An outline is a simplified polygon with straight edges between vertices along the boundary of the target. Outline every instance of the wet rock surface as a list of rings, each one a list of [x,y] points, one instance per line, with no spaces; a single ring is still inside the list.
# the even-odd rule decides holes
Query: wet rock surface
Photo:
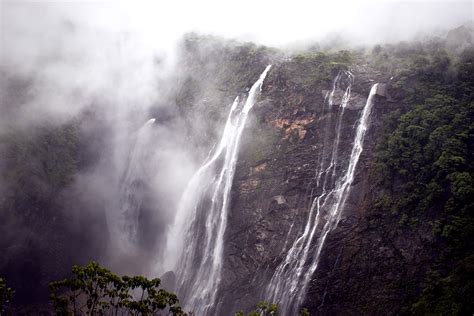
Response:
[[[325,140],[333,138],[338,106],[342,97],[341,91],[335,92],[335,104],[330,111],[324,111],[325,95],[331,88],[331,81],[317,81],[308,86],[294,81],[291,63],[275,65],[264,84],[263,100],[257,105],[243,137],[238,165],[234,182],[229,222],[226,233],[225,261],[223,275],[221,312],[228,314],[240,309],[248,309],[264,298],[265,288],[276,268],[305,225],[312,200],[315,196],[315,177]],[[382,118],[393,106],[387,105],[385,87],[377,94],[371,120],[371,124],[357,168],[354,182],[339,227],[333,232],[324,248],[321,262],[311,283],[306,303],[312,312],[347,313],[356,296],[355,291],[344,292],[346,281],[367,283],[359,279],[364,272],[357,275],[355,280],[350,280],[346,271],[337,270],[342,262],[352,265],[350,258],[362,247],[374,245],[372,241],[366,239],[365,209],[370,201],[371,189],[369,175],[372,167],[373,153],[378,133],[383,127]],[[366,101],[374,77],[380,80],[388,80],[383,75],[360,71],[356,73],[350,102],[343,117],[339,150],[339,157],[349,157],[355,132],[355,124]],[[390,248],[384,249],[385,241],[381,238],[375,251],[386,260],[397,254]],[[337,295],[344,296],[343,301],[351,302],[337,310],[331,303]],[[341,159],[338,168],[342,168],[345,159]],[[371,270],[373,266],[366,266],[362,271]],[[376,232],[373,238],[380,238]]]

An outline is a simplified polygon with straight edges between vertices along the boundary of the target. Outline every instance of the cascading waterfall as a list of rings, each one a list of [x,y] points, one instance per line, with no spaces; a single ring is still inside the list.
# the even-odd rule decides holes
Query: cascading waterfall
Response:
[[[332,149],[331,160],[327,168],[323,169],[325,153],[323,151],[320,168],[316,181],[318,185],[323,173],[328,174],[332,169],[331,175],[331,179],[333,183],[336,175],[336,171],[339,148],[340,135],[343,115],[344,115],[347,104],[350,98],[353,79],[352,73],[348,71],[339,72],[333,83],[332,89],[329,95],[328,103],[329,111],[334,105],[334,95],[337,90],[342,90],[341,85],[343,81],[346,81],[347,86],[343,95],[341,101],[338,111],[335,136],[334,141],[332,145]]]
[[[245,102],[240,102],[237,96],[231,107],[220,142],[213,153],[194,175],[188,184],[181,198],[175,220],[168,234],[164,266],[168,270],[174,271],[176,275],[176,291],[184,304],[186,310],[199,315],[205,315],[213,313],[213,309],[216,305],[216,297],[221,279],[221,272],[223,260],[224,233],[226,228],[231,189],[236,166],[240,139],[250,110],[252,109],[261,90],[263,82],[271,66],[269,64],[251,88]]]
[[[377,90],[377,84],[373,85],[359,119],[349,160],[347,167],[339,172],[336,172],[338,156],[342,117],[350,98],[351,88],[353,77],[350,72],[339,73],[334,81],[332,90],[327,97],[329,107],[333,107],[335,90],[339,88],[342,77],[348,83],[341,101],[337,116],[335,136],[332,142],[330,159],[325,159],[327,148],[325,143],[316,177],[316,196],[313,200],[310,208],[307,222],[301,235],[296,239],[285,258],[277,268],[266,290],[265,299],[270,302],[275,302],[279,304],[279,310],[282,315],[297,315],[305,297],[309,282],[318,265],[321,252],[329,232],[336,228],[348,197],[351,185],[354,179],[355,169],[362,151],[364,139],[368,126],[375,95]],[[342,174],[337,179],[336,174]]]
[[[138,131],[134,145],[129,157],[126,168],[121,181],[120,188],[120,206],[115,227],[119,241],[119,245],[123,250],[127,250],[138,242],[139,216],[140,209],[142,205],[144,194],[144,190],[143,186],[147,171],[143,164],[146,160],[146,156],[149,151],[148,144],[150,137],[151,128],[155,121],[154,118],[147,121]]]

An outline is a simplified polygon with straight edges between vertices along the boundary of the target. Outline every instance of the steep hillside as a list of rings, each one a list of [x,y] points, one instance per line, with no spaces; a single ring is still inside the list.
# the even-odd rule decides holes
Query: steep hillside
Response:
[[[340,169],[350,153],[356,122],[373,83],[382,82],[377,94],[368,132],[347,203],[337,229],[330,233],[304,304],[312,312],[322,314],[424,313],[431,307],[441,313],[463,313],[471,309],[468,298],[472,296],[472,237],[471,193],[472,187],[472,79],[470,75],[472,52],[467,41],[463,50],[453,50],[451,41],[432,39],[424,42],[377,46],[369,53],[353,52],[308,52],[283,58],[253,61],[251,52],[241,49],[237,60],[246,60],[232,72],[223,74],[231,77],[262,69],[271,61],[274,65],[264,85],[262,100],[253,111],[253,118],[245,133],[233,189],[230,217],[226,235],[227,240],[221,312],[228,313],[243,308],[249,308],[265,296],[266,287],[273,273],[306,223],[312,199],[316,196],[315,173],[324,153],[324,143],[335,137],[337,106],[325,111],[325,97],[340,70],[351,69],[355,77],[348,109],[343,116],[340,144]],[[210,63],[224,70],[226,61],[214,59]],[[460,274],[465,275],[467,283],[461,283]]]
[[[413,52],[411,46],[375,48],[372,55],[366,56],[367,64],[352,65],[355,77],[354,98],[349,103],[356,104],[365,98],[372,82],[384,82],[386,89],[380,89],[371,118],[371,123],[348,201],[337,229],[330,234],[304,304],[312,312],[319,314],[395,314],[437,312],[444,314],[463,314],[471,310],[472,286],[472,185],[472,76],[468,74],[472,65],[472,49],[467,49],[457,55],[445,48],[444,42],[420,44]],[[249,306],[262,296],[269,277],[283,257],[284,252],[302,229],[307,217],[317,164],[321,158],[324,138],[335,134],[325,135],[323,128],[336,112],[322,112],[324,91],[329,89],[329,82],[320,82],[314,77],[307,81],[306,73],[319,76],[323,62],[294,59],[277,66],[267,82],[262,110],[256,113],[256,123],[248,131],[248,142],[244,146],[232,207],[232,223],[229,227],[229,239],[227,280],[228,287],[223,290],[225,306],[238,296],[235,306]],[[344,114],[340,158],[349,156],[357,110],[353,109]],[[386,73],[396,63],[400,66]],[[377,60],[377,55],[383,55],[383,61]]]
[[[349,50],[311,49],[291,53],[253,44],[188,34],[182,41],[178,65],[171,90],[147,115],[157,117],[155,138],[166,137],[165,128],[182,127],[183,143],[188,145],[199,163],[204,160],[220,137],[232,102],[237,95],[243,98],[268,64],[273,65],[264,81],[260,98],[251,111],[242,138],[231,194],[228,222],[224,237],[224,259],[216,313],[222,316],[253,308],[260,300],[277,297],[271,285],[277,271],[291,271],[285,260],[301,261],[301,270],[310,271],[308,282],[296,282],[305,293],[293,307],[308,308],[311,315],[410,314],[472,314],[474,293],[473,145],[474,51],[470,29],[463,27],[449,32],[446,37]],[[101,154],[107,146],[104,135],[114,130],[102,130],[103,114],[91,111],[92,105],[80,117],[65,124],[46,124],[28,129],[3,129],[0,136],[1,214],[0,230],[6,232],[0,240],[0,273],[16,290],[16,305],[26,305],[47,300],[47,281],[67,276],[71,264],[106,258],[110,234],[105,211],[108,199],[90,198],[92,191],[111,185],[108,178],[96,187],[79,187],[78,177],[91,174],[99,163],[108,164],[110,159]],[[165,191],[160,193],[140,210],[139,222],[150,245],[140,245],[142,252],[111,262],[121,269],[125,266],[150,274],[144,267],[156,266],[165,241],[152,235],[164,236],[172,222],[169,217],[151,220],[158,210],[171,207]],[[7,78],[10,106],[29,94],[28,79]],[[318,222],[308,243],[306,257],[291,254],[310,221]],[[371,89],[377,82],[366,126],[360,126]],[[358,134],[363,129],[361,156],[354,155]],[[172,272],[163,277],[164,284],[173,287]],[[334,221],[334,229],[328,229],[326,238],[324,225]],[[282,290],[290,296],[298,290],[289,287]],[[349,185],[342,193],[337,192],[343,182]],[[325,205],[315,207],[318,198],[325,200]],[[341,207],[331,207],[342,200]],[[320,243],[321,253],[316,255]]]

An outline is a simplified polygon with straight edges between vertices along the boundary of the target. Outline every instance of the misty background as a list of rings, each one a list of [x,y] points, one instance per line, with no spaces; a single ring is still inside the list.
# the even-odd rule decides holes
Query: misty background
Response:
[[[22,299],[44,298],[47,281],[65,276],[72,264],[98,260],[119,273],[154,275],[164,273],[160,269],[160,258],[167,226],[171,223],[183,190],[193,173],[204,160],[220,131],[231,101],[236,96],[217,89],[212,74],[216,69],[209,65],[209,76],[204,78],[194,73],[183,47],[184,39],[191,32],[253,42],[286,50],[302,50],[315,45],[324,48],[370,47],[378,43],[390,43],[444,33],[464,23],[472,26],[473,2],[343,1],[327,2],[301,1],[240,1],[229,3],[207,0],[167,3],[136,1],[55,1],[2,1],[0,5],[0,195],[1,209],[0,272],[7,275]],[[140,231],[131,243],[122,241],[124,223],[122,201],[129,198],[140,203]],[[192,108],[180,98],[182,85],[191,78],[200,85],[195,87]],[[210,118],[205,109],[210,99],[223,102]],[[198,52],[202,56],[213,56],[210,50]],[[122,188],[124,181],[129,181],[131,190]],[[136,169],[130,179],[131,160]],[[143,131],[144,125],[152,118],[156,119]],[[62,135],[59,139],[51,137],[53,132]],[[64,149],[56,153],[58,145]]]

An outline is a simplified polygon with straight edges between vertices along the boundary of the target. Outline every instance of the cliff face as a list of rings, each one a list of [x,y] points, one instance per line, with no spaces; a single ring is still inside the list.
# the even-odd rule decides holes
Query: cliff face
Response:
[[[264,297],[264,291],[273,273],[293,243],[301,234],[306,223],[311,204],[316,195],[316,175],[321,159],[330,159],[331,151],[322,149],[335,139],[338,111],[342,92],[337,90],[335,103],[328,112],[323,109],[327,106],[326,94],[331,88],[330,81],[319,81],[309,77],[315,70],[309,65],[302,65],[295,61],[287,61],[276,65],[265,83],[263,94],[264,99],[254,114],[254,121],[246,130],[233,189],[230,223],[227,230],[228,243],[224,276],[223,306],[232,306],[227,312],[243,307],[248,308]],[[389,103],[380,88],[371,117],[369,131],[364,143],[364,150],[357,166],[355,177],[346,206],[343,211],[340,227],[345,227],[333,233],[325,246],[318,273],[329,274],[334,264],[328,258],[328,252],[341,260],[348,234],[362,226],[368,195],[372,194],[369,177],[373,158],[373,150],[378,140],[379,130],[383,128],[382,117],[396,107],[396,103]],[[388,80],[374,71],[370,72],[354,71],[355,80],[348,110],[343,114],[338,151],[337,171],[347,164],[353,144],[356,125],[372,84]],[[310,294],[308,301],[312,309],[323,300],[315,295],[324,296],[324,288],[320,286],[330,281],[315,277],[317,291],[322,290],[320,294]],[[357,246],[349,241],[352,248]]]
[[[172,107],[151,109],[162,125],[177,119],[187,132],[186,144],[195,149],[202,161],[219,137],[232,100],[245,94],[268,64],[273,65],[264,82],[260,100],[252,109],[242,137],[232,190],[228,222],[225,234],[224,261],[219,296],[218,315],[230,315],[237,310],[249,310],[266,297],[267,287],[275,271],[305,227],[313,200],[319,194],[317,174],[322,161],[329,161],[337,149],[334,172],[338,177],[348,165],[358,122],[373,84],[379,83],[362,151],[339,223],[324,243],[317,268],[312,276],[302,308],[307,307],[311,314],[403,314],[415,311],[425,312],[433,301],[442,302],[435,308],[440,314],[468,312],[473,305],[451,304],[461,297],[468,301],[472,293],[474,222],[469,212],[472,202],[474,148],[472,139],[474,50],[467,49],[455,57],[449,56],[440,43],[432,42],[411,46],[407,44],[376,46],[372,52],[309,52],[288,56],[269,48],[190,35],[184,42],[174,89],[163,103],[170,103]],[[2,227],[23,227],[27,234],[8,235],[0,244],[6,255],[0,259],[0,270],[19,290],[22,299],[17,302],[32,303],[30,297],[47,298],[46,282],[65,276],[71,264],[101,257],[109,238],[104,213],[106,201],[87,203],[88,189],[69,187],[77,171],[92,165],[103,143],[75,130],[48,131],[26,144],[9,139],[0,139],[8,157],[2,157],[4,178],[10,177],[17,187],[8,187],[1,208],[6,219]],[[347,83],[334,88],[335,77],[349,69],[353,77],[350,99],[342,116],[340,109]],[[48,181],[44,186],[55,188],[54,192],[37,191],[36,177],[26,179],[31,172]],[[47,162],[62,161],[63,170],[52,168]],[[148,234],[155,235],[157,228],[148,222]],[[31,155],[37,155],[38,164],[31,165]],[[40,147],[42,143],[51,144],[52,151]],[[332,106],[328,100],[329,91],[333,91]],[[31,257],[27,256],[31,249],[38,249]],[[164,201],[157,208],[169,208]],[[39,234],[44,237],[40,241],[33,237]],[[26,245],[22,249],[11,244]],[[446,47],[452,46],[452,36]]]
[[[414,165],[420,164],[415,152],[437,133],[423,139],[413,133],[412,129],[435,130],[441,122],[434,120],[425,126],[423,115],[431,117],[434,113],[416,114],[417,105],[441,94],[456,99],[437,106],[449,113],[450,102],[455,102],[466,110],[471,99],[469,79],[464,75],[472,57],[464,52],[460,59],[450,61],[442,45],[430,42],[420,51],[401,45],[375,49],[370,56],[352,55],[348,52],[328,53],[311,53],[285,58],[277,54],[267,54],[268,58],[256,58],[252,50],[240,49],[236,60],[246,60],[245,66],[233,68],[237,77],[262,70],[270,63],[274,65],[264,83],[261,100],[253,109],[243,137],[232,192],[232,198],[226,235],[225,259],[220,294],[219,314],[229,314],[241,309],[247,310],[266,297],[266,289],[273,274],[296,239],[300,236],[307,221],[311,203],[317,194],[316,176],[320,162],[331,154],[324,148],[336,138],[336,126],[343,89],[336,89],[334,106],[327,109],[327,92],[331,90],[333,80],[341,70],[351,69],[354,76],[351,98],[342,117],[336,170],[344,170],[354,142],[355,127],[372,85],[380,82],[361,156],[357,165],[349,196],[336,229],[331,231],[323,247],[318,266],[311,280],[303,307],[307,307],[312,314],[403,314],[421,312],[437,301],[436,310],[443,312],[470,310],[462,297],[469,297],[471,281],[459,282],[460,272],[472,281],[472,267],[469,248],[459,239],[472,233],[469,217],[461,208],[447,212],[443,205],[452,194],[450,186],[437,179],[445,191],[444,198],[413,206],[432,193],[407,188],[407,184],[412,185],[401,165],[381,166],[381,147],[397,147],[387,156],[389,161],[399,155]],[[456,238],[447,237],[449,233],[440,233],[455,225],[449,217],[454,213],[466,217]],[[426,174],[413,167],[412,177],[420,180],[418,187],[432,187],[425,182]],[[237,94],[252,83],[240,80],[241,86],[227,90],[227,94]],[[406,135],[405,142],[414,141],[410,146],[388,136],[397,134]],[[415,111],[409,123],[401,114]],[[451,170],[471,170],[466,166],[458,166]],[[383,170],[389,168],[391,174],[384,176]],[[423,162],[429,167],[436,159]],[[464,121],[470,115],[463,112]],[[224,78],[233,74],[223,72]],[[463,148],[463,155],[471,155]],[[404,123],[406,130],[399,130]]]
[[[265,290],[275,270],[305,226],[312,201],[317,196],[316,174],[322,160],[330,160],[340,112],[340,106],[346,86],[334,89],[332,106],[328,106],[328,98],[337,75],[350,67],[354,77],[351,96],[341,120],[337,150],[336,171],[338,175],[346,168],[353,144],[357,124],[372,85],[377,82],[381,83],[378,90],[362,155],[356,167],[355,176],[339,227],[347,227],[340,233],[346,235],[364,225],[365,211],[370,200],[367,196],[373,194],[369,176],[372,169],[374,149],[382,133],[384,116],[397,108],[397,103],[388,98],[389,76],[378,71],[368,65],[353,67],[348,51],[330,54],[310,53],[287,58],[267,49],[246,45],[236,46],[205,42],[192,38],[188,42],[182,72],[183,89],[180,90],[178,106],[189,105],[183,113],[192,120],[197,115],[212,112],[221,114],[204,114],[204,116],[225,117],[223,104],[230,103],[233,96],[238,95],[250,86],[267,64],[272,64],[272,68],[264,82],[261,98],[252,111],[242,138],[237,168],[232,190],[231,206],[225,238],[224,261],[218,313],[229,314],[241,309],[248,310],[265,297]],[[213,86],[218,88],[213,91],[207,89],[185,93],[189,87],[200,87],[191,83],[200,77],[217,70],[218,75]],[[339,258],[344,247],[333,240],[345,241],[337,229],[328,241],[332,254],[337,253]],[[329,246],[325,245],[318,273],[330,273],[328,266],[334,266],[326,252]],[[314,311],[325,294],[311,294],[306,305]],[[318,282],[326,282],[318,278],[316,291],[323,290]],[[195,104],[200,105],[204,99],[207,105],[196,108]],[[233,66],[227,67],[229,55]],[[193,102],[187,102],[190,95],[194,96]],[[224,82],[225,93],[219,88]],[[311,286],[310,293],[316,290]]]

